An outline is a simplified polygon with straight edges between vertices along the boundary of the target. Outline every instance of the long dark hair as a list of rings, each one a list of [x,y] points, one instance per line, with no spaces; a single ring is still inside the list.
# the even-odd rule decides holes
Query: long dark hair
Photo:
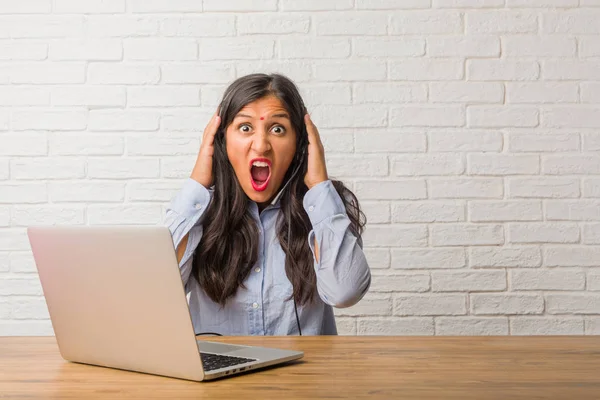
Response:
[[[313,259],[307,238],[312,226],[303,206],[303,198],[308,189],[304,182],[307,166],[306,148],[308,139],[304,118],[306,108],[297,88],[289,78],[279,74],[250,74],[234,81],[226,90],[219,108],[219,114],[222,121],[214,143],[213,168],[214,190],[212,200],[203,218],[203,235],[194,253],[192,273],[208,296],[215,302],[224,305],[244,282],[258,258],[259,233],[257,224],[248,211],[249,199],[240,185],[227,156],[224,132],[240,110],[249,103],[268,96],[276,96],[289,113],[292,126],[296,132],[297,148],[296,155],[284,178],[282,186],[289,182],[280,200],[281,211],[277,220],[277,237],[286,256],[285,267],[286,274],[293,287],[292,297],[301,305],[313,300],[317,290]],[[360,239],[366,220],[355,195],[340,181],[332,179],[333,185],[342,198],[350,221],[350,231]]]

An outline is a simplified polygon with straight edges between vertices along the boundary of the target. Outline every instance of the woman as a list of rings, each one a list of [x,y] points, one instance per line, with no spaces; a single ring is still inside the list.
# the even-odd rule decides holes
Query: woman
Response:
[[[252,74],[235,80],[226,90],[219,108],[205,129],[197,160],[191,174],[166,211],[166,223],[171,231],[196,333],[214,333],[224,335],[314,335],[337,334],[332,307],[348,307],[358,303],[370,286],[370,272],[362,247],[361,234],[366,221],[356,198],[341,182],[328,179],[323,148],[317,129],[310,119],[298,90],[292,81],[281,75]]]

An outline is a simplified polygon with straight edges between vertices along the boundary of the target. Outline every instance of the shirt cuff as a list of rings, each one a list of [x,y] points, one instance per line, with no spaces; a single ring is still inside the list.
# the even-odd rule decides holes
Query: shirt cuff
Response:
[[[303,206],[308,215],[313,227],[324,220],[336,215],[342,214],[346,216],[346,210],[343,201],[334,186],[331,180],[327,180],[316,185],[307,191],[303,200]]]
[[[187,178],[184,182],[181,189],[173,199],[170,204],[170,208],[180,215],[186,218],[191,218],[204,212],[207,208],[212,197],[212,191],[206,188],[201,184],[192,178]]]

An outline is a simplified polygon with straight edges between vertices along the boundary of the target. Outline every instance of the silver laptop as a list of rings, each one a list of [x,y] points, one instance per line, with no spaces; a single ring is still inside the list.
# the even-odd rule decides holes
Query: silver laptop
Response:
[[[232,375],[301,358],[304,352],[252,346],[232,345],[196,339],[171,235],[166,226],[46,226],[42,227],[29,227],[27,231],[61,356],[69,361],[197,381],[213,379]]]

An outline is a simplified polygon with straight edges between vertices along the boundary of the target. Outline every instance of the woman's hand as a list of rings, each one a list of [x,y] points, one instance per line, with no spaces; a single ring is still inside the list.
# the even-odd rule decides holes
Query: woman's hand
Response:
[[[214,149],[214,137],[218,130],[221,121],[217,110],[205,128],[202,141],[196,162],[190,177],[197,181],[206,188],[212,187],[213,179],[212,169]]]
[[[322,182],[328,180],[326,165],[325,161],[324,148],[319,135],[317,128],[311,120],[309,115],[307,113],[304,118],[308,134],[308,163],[307,172],[304,178],[305,183],[309,189]]]

